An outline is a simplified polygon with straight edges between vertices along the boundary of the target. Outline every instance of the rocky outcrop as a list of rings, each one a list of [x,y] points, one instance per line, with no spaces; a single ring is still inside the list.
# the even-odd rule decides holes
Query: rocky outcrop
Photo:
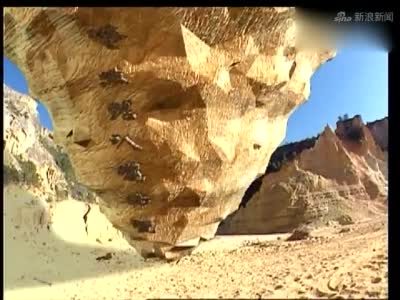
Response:
[[[218,234],[261,234],[290,231],[304,224],[319,224],[331,221],[337,221],[344,215],[349,215],[356,220],[370,215],[372,206],[369,201],[374,200],[378,207],[383,204],[387,194],[387,166],[383,152],[376,144],[370,132],[364,124],[360,123],[351,130],[361,129],[360,140],[354,140],[354,135],[350,134],[350,138],[341,138],[332,131],[330,127],[326,127],[317,140],[314,147],[302,151],[291,161],[284,162],[279,171],[267,173],[264,177],[258,192],[253,195],[245,207],[230,215],[219,228]]]
[[[84,186],[77,182],[71,164],[67,155],[63,149],[57,146],[52,139],[52,133],[40,125],[37,114],[37,102],[30,97],[14,91],[7,86],[3,85],[4,98],[3,99],[4,117],[3,138],[3,149],[4,157],[3,166],[4,184],[19,184],[30,190],[37,195],[44,198],[48,202],[52,203],[70,198],[71,197],[77,200],[94,201],[95,197],[94,193],[89,190]]]
[[[376,142],[381,148],[384,151],[388,151],[388,117],[387,117],[371,122],[367,123],[366,125],[371,132]]]
[[[293,160],[296,156],[305,150],[314,147],[315,144],[318,138],[318,137],[309,138],[298,142],[294,142],[278,147],[272,155],[267,168],[267,173],[279,171],[279,170],[283,163]]]
[[[267,173],[276,172],[280,170],[281,166],[289,161],[291,161],[299,154],[306,149],[312,148],[315,144],[318,137],[313,137],[315,138],[310,138],[297,142],[290,143],[279,147],[274,151],[269,161],[266,173],[262,175],[252,182],[252,183],[246,191],[239,206],[239,207],[246,207],[247,203],[251,200],[253,196],[260,188],[263,180]]]
[[[308,49],[296,47],[295,9],[289,8],[72,8],[6,8],[4,13],[5,55],[20,67],[27,79],[31,95],[41,100],[48,109],[54,122],[54,141],[66,148],[80,181],[98,193],[101,209],[114,226],[122,231],[130,243],[144,256],[155,255],[169,259],[180,255],[203,240],[213,237],[221,220],[236,210],[246,189],[258,174],[263,174],[271,154],[284,138],[288,116],[309,96],[311,76],[320,64],[332,57],[333,53],[313,46]]]
[[[48,131],[40,126],[38,121],[36,108],[37,104],[33,99],[28,96],[20,94],[3,85],[4,97],[3,101],[4,115],[3,139],[4,167],[5,177],[5,184],[9,181],[16,182],[20,182],[37,188],[37,190],[50,197],[56,194],[55,186],[62,187],[66,189],[67,185],[64,174],[49,151],[45,148],[43,143],[51,143]],[[29,178],[31,180],[22,180],[25,179]],[[12,170],[15,170],[14,175]]]

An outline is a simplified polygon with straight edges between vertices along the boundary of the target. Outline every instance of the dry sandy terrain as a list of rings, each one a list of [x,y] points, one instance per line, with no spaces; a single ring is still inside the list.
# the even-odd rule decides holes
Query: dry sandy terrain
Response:
[[[202,244],[192,255],[170,263],[153,260],[144,261],[97,210],[94,206],[88,216],[88,234],[82,217],[87,209],[85,204],[71,200],[57,204],[52,216],[53,224],[48,229],[46,224],[50,217],[43,214],[46,204],[39,201],[33,195],[14,187],[7,187],[5,191],[5,205],[3,213],[5,217],[5,300],[108,299],[185,298],[258,298],[295,297],[312,298],[343,297],[387,298],[387,221],[384,215],[361,223],[345,226],[331,226],[311,232],[311,240],[285,242],[286,235],[240,236],[220,236],[209,242]],[[95,259],[112,252],[111,259],[97,260]]]

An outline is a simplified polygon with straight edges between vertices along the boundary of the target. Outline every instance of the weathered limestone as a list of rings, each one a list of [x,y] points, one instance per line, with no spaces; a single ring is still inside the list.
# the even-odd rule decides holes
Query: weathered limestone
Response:
[[[295,47],[296,27],[293,8],[4,8],[5,55],[20,67],[28,80],[31,95],[45,104],[54,119],[54,140],[66,148],[82,183],[95,190],[102,199],[101,209],[110,221],[125,234],[129,242],[144,256],[155,255],[169,259],[190,251],[200,240],[213,238],[220,222],[237,208],[246,189],[258,174],[263,174],[271,154],[284,138],[287,120],[292,111],[308,97],[310,90],[310,77],[320,64],[333,56],[332,52],[321,50],[303,50]]]

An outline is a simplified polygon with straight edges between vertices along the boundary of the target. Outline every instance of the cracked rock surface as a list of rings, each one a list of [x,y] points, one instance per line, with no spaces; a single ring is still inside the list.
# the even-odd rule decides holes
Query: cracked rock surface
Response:
[[[99,194],[101,210],[111,222],[143,256],[154,255],[172,260],[188,252],[200,242],[213,237],[221,220],[237,209],[245,190],[258,175],[264,172],[272,153],[284,138],[287,120],[294,109],[308,98],[310,90],[310,78],[318,66],[334,55],[331,51],[297,49],[295,42],[296,34],[295,9],[289,8],[65,8],[5,8],[4,17],[5,55],[21,69],[29,84],[30,94],[48,108],[53,120],[55,142],[65,147],[80,181]]]

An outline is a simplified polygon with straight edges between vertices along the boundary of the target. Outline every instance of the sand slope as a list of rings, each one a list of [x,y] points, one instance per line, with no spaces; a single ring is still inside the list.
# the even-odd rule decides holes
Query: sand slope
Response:
[[[303,241],[287,242],[283,239],[289,235],[234,236],[218,237],[200,246],[192,255],[171,264],[152,259],[145,262],[99,212],[95,205],[88,215],[88,235],[82,217],[87,209],[86,204],[71,200],[58,203],[55,209],[50,209],[33,195],[14,186],[5,188],[5,300],[96,299],[135,299],[176,297],[181,298],[226,298],[327,297],[338,296],[347,297],[387,298],[387,241],[386,216],[382,215],[362,223],[346,226],[333,225],[311,233],[312,239]],[[110,260],[95,260],[109,252],[114,253]],[[47,222],[53,222],[48,231]],[[348,232],[338,233],[345,228]]]

